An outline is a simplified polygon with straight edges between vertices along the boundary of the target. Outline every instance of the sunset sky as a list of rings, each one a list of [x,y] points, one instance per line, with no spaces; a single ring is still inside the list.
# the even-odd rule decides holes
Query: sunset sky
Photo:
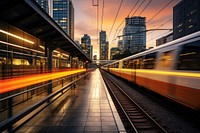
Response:
[[[181,0],[127,0],[123,0],[118,16],[112,30],[111,29],[112,26],[119,7],[122,0],[104,0],[104,12],[103,19],[102,30],[106,31],[107,35],[107,38],[109,42],[109,49],[116,46],[119,38],[113,37],[116,31],[119,26],[128,15],[131,10],[138,1],[138,3],[128,17],[134,16],[138,16],[140,13],[142,17],[146,17],[146,25],[147,29],[152,29],[158,28],[163,29],[171,29],[173,21],[173,7]],[[93,55],[99,56],[99,46],[97,43],[97,6],[92,6],[92,0],[72,0],[74,5],[75,13],[75,40],[78,40],[80,43],[80,39],[84,34],[88,34],[91,38],[91,43],[93,46]],[[147,32],[147,48],[151,47],[155,47],[155,40],[170,32],[171,31],[155,31],[151,32]],[[102,10],[103,0],[99,0],[99,33],[101,29]],[[122,35],[123,29],[125,25],[124,22],[117,31],[118,35]],[[93,0],[96,5],[97,0]],[[141,12],[146,6],[146,9],[141,13]],[[158,13],[163,7],[164,9],[159,13]],[[138,8],[137,12],[134,11]],[[156,16],[152,19],[150,19],[154,16]],[[170,4],[167,6],[168,2]]]

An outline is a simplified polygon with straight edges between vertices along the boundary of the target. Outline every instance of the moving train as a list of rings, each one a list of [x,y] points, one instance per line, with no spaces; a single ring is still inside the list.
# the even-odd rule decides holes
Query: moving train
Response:
[[[123,78],[127,80],[135,83],[174,101],[196,110],[200,110],[200,31],[195,33],[191,34],[168,43],[157,47],[125,58],[106,65],[101,68],[111,73]]]

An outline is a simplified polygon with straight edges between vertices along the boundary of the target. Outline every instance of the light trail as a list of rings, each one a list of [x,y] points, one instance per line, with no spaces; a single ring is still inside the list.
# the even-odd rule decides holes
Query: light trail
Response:
[[[84,72],[87,70],[85,69],[79,69],[75,70],[71,70],[59,72],[48,73],[42,74],[38,74],[26,76],[15,78],[10,79],[0,80],[0,94],[11,91],[15,90],[32,85],[43,82],[50,80],[57,79],[55,78],[60,78],[65,76],[69,76],[70,75],[79,73]]]
[[[136,68],[136,72],[139,73],[155,74],[159,75],[163,75],[176,76],[193,77],[196,78],[200,78],[200,73],[185,72],[166,71],[154,70],[137,69]],[[122,69],[114,68],[110,68],[110,70],[112,70],[120,72],[120,71],[127,72],[135,72],[135,69]]]

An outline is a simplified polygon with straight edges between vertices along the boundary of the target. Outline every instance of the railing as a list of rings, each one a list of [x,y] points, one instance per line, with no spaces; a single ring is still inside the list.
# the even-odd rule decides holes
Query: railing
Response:
[[[66,92],[71,89],[75,87],[76,83],[77,82],[81,79],[85,77],[90,74],[91,71],[87,71],[89,72],[83,72],[75,75],[73,76],[78,78],[72,81],[73,77],[71,75],[71,82],[65,85],[64,86],[63,78],[49,82],[40,86],[35,87],[31,89],[8,96],[4,98],[0,99],[0,102],[7,101],[8,101],[8,109],[7,107],[8,113],[8,118],[0,123],[0,132],[2,132],[6,130],[9,132],[13,132],[17,130],[25,124],[49,105],[61,96]],[[57,90],[54,92],[48,95],[38,102],[31,106],[27,108],[13,116],[13,98],[33,91],[39,89],[39,88],[47,86],[57,82],[61,82],[62,84],[62,85],[61,89]],[[26,116],[28,116],[22,123],[13,129],[13,125]],[[31,113],[33,113],[33,115],[29,116],[28,115]],[[35,110],[38,109],[37,111]],[[32,112],[35,111],[34,113]]]

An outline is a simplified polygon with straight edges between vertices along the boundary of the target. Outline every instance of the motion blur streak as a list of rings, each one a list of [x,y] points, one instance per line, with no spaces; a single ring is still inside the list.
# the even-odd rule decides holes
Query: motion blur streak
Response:
[[[137,74],[138,72],[143,73],[155,74],[164,75],[176,76],[180,76],[191,77],[200,78],[200,74],[198,73],[183,72],[179,72],[167,71],[153,70],[146,70],[142,69],[144,70],[138,69],[136,69]],[[133,72],[136,70],[134,69],[122,69],[114,68],[110,68],[110,70],[118,70],[119,72],[122,71]]]
[[[58,78],[65,77],[63,76],[68,76],[74,74],[75,74],[86,71],[86,69],[78,69],[76,70],[71,70],[59,72],[48,73],[42,74],[38,74],[32,75],[16,78],[8,79],[4,80],[0,80],[0,94],[3,93],[11,91],[28,86],[42,82],[55,79]]]

